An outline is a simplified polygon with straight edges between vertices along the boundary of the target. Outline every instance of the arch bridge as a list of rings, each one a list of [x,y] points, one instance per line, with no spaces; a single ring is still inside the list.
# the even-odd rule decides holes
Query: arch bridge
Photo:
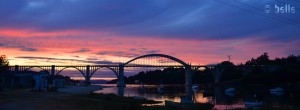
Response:
[[[124,69],[127,68],[143,67],[144,68],[184,68],[185,70],[185,85],[187,86],[191,86],[192,84],[192,78],[194,71],[195,70],[203,68],[209,70],[213,73],[215,78],[215,82],[218,83],[222,74],[224,70],[226,70],[227,66],[211,65],[192,65],[172,56],[163,54],[149,54],[141,56],[132,59],[124,63],[115,64],[109,65],[21,65],[9,66],[9,70],[17,72],[18,71],[27,71],[33,68],[38,68],[42,70],[47,72],[52,75],[58,75],[63,71],[66,69],[71,68],[78,70],[82,75],[85,79],[85,83],[89,83],[92,76],[99,70],[103,68],[107,68],[111,70],[116,76],[118,80],[118,82],[117,86],[121,87],[125,87],[126,85],[124,79]],[[257,66],[243,66],[243,75],[246,76],[251,70],[251,68],[256,67],[266,68],[268,69],[273,67],[274,69],[274,66],[255,65]]]

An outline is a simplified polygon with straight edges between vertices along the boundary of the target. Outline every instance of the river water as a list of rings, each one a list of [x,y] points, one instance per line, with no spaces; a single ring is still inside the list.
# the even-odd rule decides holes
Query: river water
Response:
[[[278,87],[265,87],[261,86],[251,87],[234,87],[234,92],[227,88],[229,87],[215,86],[207,86],[199,86],[199,89],[193,89],[192,92],[193,96],[193,101],[197,103],[211,103],[215,105],[214,109],[222,110],[227,109],[258,109],[256,110],[265,109],[295,109],[300,110],[300,92],[288,92],[285,87],[280,87],[284,91],[274,92],[269,91]],[[164,90],[157,90],[162,85],[143,85],[145,86],[137,85],[132,85],[128,84],[124,89],[121,89],[112,84],[100,84],[106,87],[102,90],[95,91],[95,93],[107,93],[120,94],[120,90],[122,95],[132,97],[136,96],[141,97],[152,100],[161,101],[170,100],[168,101],[180,102],[180,96],[185,96],[185,89],[186,89],[184,85],[163,85]],[[164,105],[164,103],[160,103],[160,105]]]

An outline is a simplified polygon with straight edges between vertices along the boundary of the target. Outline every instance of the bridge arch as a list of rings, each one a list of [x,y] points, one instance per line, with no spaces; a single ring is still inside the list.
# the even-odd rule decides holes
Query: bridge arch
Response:
[[[190,66],[188,64],[181,60],[175,57],[169,55],[161,54],[148,54],[146,55],[140,56],[130,60],[123,64],[124,66],[134,61],[142,58],[151,57],[156,57],[154,56],[166,58],[174,61],[179,63],[185,67]]]
[[[115,74],[118,79],[118,72],[114,69],[110,67],[106,66],[104,67],[100,67],[96,69],[91,72],[91,77],[92,77],[94,73],[98,70],[102,68],[107,68],[111,70],[115,73]]]
[[[50,73],[49,70],[47,70],[39,66],[30,66],[30,67],[25,69],[24,71],[28,71],[30,69],[34,68],[38,68],[42,70],[43,71],[48,71],[46,72]]]
[[[78,68],[74,66],[69,66],[65,67],[56,73],[56,75],[58,75],[64,70],[68,68],[73,68],[79,71],[83,76],[84,78],[85,76],[85,75],[83,71]]]

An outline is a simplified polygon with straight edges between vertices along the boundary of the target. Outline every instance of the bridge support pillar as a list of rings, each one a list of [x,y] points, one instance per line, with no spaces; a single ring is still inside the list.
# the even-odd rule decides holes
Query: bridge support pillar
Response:
[[[191,65],[187,65],[189,66],[185,66],[185,89],[186,97],[185,101],[181,101],[184,102],[192,102],[192,94],[193,96],[192,89],[192,72]]]
[[[120,87],[126,87],[125,81],[124,78],[124,65],[123,64],[119,64],[119,70],[118,81],[117,86]]]
[[[14,71],[17,72],[19,71],[19,65],[15,65],[15,67]]]
[[[86,68],[85,80],[85,84],[88,85],[92,84],[90,82],[91,75],[90,77],[90,65],[87,65]]]
[[[215,79],[215,84],[219,84],[220,82],[221,77],[222,73],[222,72],[218,66],[217,65],[214,69],[214,72],[213,72]]]
[[[49,74],[54,75],[55,75],[55,65],[52,65],[51,68],[51,73]]]
[[[192,70],[190,65],[188,66],[186,66],[185,69],[185,85],[188,86],[192,86]]]

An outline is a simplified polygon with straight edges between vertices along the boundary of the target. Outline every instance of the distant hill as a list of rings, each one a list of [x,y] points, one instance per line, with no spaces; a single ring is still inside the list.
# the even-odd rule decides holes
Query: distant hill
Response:
[[[151,84],[184,84],[185,80],[185,75],[184,77],[185,72],[184,68],[165,68],[167,69],[159,70],[148,71],[144,72],[145,71],[140,72],[136,75],[133,76],[125,77],[125,80],[126,84],[134,84],[138,83]],[[213,77],[211,73],[205,74],[204,73],[206,72],[197,71],[195,75],[194,74],[193,82],[196,83],[206,83],[213,82]],[[107,83],[112,84],[117,83],[117,80],[118,79],[107,82]]]
[[[91,80],[91,82],[90,80],[91,84],[105,84],[109,81],[105,80]]]

